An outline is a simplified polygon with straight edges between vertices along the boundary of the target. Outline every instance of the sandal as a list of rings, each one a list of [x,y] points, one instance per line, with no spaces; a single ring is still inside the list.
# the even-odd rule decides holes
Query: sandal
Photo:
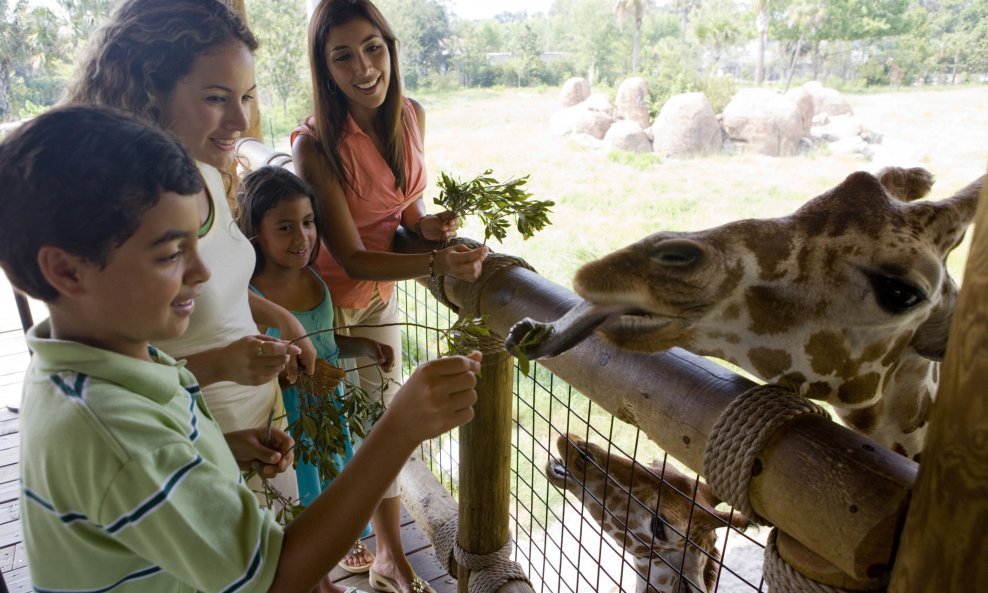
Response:
[[[373,589],[386,593],[401,593],[396,580],[392,578],[382,575],[373,570],[370,570],[369,579],[369,583]],[[427,593],[432,590],[424,580],[415,575],[411,585],[411,593]]]
[[[345,570],[353,574],[365,573],[369,571],[375,557],[360,540],[356,540],[347,553],[344,558],[339,561],[338,565]],[[350,558],[359,559],[366,556],[370,556],[370,560],[363,564],[347,564],[346,560]]]

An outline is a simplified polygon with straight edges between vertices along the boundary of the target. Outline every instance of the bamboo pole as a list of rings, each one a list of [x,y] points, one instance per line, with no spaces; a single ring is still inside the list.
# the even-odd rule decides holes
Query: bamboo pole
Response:
[[[945,360],[941,368],[942,381],[933,411],[913,500],[905,525],[889,589],[889,593],[907,593],[933,591],[988,591],[988,539],[984,536],[988,521],[988,401],[985,397],[985,386],[988,382],[988,189],[986,185],[981,194],[962,288],[955,311]]]
[[[504,349],[487,346],[483,347],[484,357],[476,389],[479,398],[474,406],[475,415],[472,421],[459,428],[459,546],[471,554],[484,555],[496,552],[509,542],[511,536],[509,527],[511,430],[513,393],[513,359]],[[470,570],[461,564],[458,568],[458,592],[469,593]]]

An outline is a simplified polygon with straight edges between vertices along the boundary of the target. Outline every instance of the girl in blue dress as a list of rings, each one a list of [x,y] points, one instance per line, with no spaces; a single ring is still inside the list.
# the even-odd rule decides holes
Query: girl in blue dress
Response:
[[[320,243],[314,194],[310,186],[288,170],[267,165],[244,176],[238,192],[239,211],[238,226],[250,240],[258,257],[249,289],[291,311],[308,333],[319,332],[310,336],[318,357],[332,366],[318,365],[312,383],[332,384],[343,376],[339,362],[340,358],[366,357],[387,371],[394,363],[393,351],[389,346],[367,338],[337,335],[332,330],[334,318],[330,293],[314,266]],[[296,453],[296,472],[301,503],[308,506],[330,481],[321,479],[319,466],[302,461]],[[294,386],[283,386],[283,398],[290,426],[300,418],[300,389]],[[336,470],[321,473],[336,475],[353,454],[348,425],[343,423],[343,455],[334,454]],[[337,398],[336,405],[339,410],[343,393],[338,384],[327,396]],[[341,566],[354,573],[365,568],[342,563]],[[267,328],[267,334],[279,338],[277,328]],[[301,446],[312,446],[303,436]]]

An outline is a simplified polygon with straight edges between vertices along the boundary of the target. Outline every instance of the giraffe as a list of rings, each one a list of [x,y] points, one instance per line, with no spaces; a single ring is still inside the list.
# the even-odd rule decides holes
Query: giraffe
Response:
[[[551,457],[544,471],[549,483],[576,496],[607,535],[634,557],[634,567],[637,574],[637,593],[710,593],[716,590],[720,557],[715,529],[729,525],[743,530],[748,521],[740,514],[714,510],[719,502],[707,485],[685,475],[670,464],[643,465],[621,455],[611,455],[601,447],[572,434],[558,436],[556,445],[562,458]],[[685,536],[689,532],[689,546]]]
[[[583,266],[575,273],[574,290],[587,301],[551,325],[524,319],[509,332],[507,348],[531,358],[558,354],[599,328],[616,345],[638,351],[659,351],[678,346],[699,354],[725,359],[767,382],[779,384],[807,397],[828,402],[847,425],[899,453],[918,462],[958,289],[945,268],[946,256],[957,246],[974,216],[984,176],[943,201],[918,201],[932,186],[932,175],[924,169],[887,168],[874,175],[859,171],[784,218],[737,221],[699,232],[659,232]]]

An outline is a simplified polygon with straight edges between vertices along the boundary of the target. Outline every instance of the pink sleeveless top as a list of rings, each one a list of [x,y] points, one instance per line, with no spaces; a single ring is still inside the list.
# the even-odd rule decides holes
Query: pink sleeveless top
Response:
[[[400,223],[402,212],[423,193],[426,185],[426,176],[423,143],[414,107],[406,97],[403,101],[403,139],[405,143],[407,191],[396,188],[394,174],[371,140],[348,114],[345,125],[346,129],[339,147],[340,156],[351,179],[351,186],[343,185],[346,200],[364,246],[368,251],[392,251],[394,234]],[[393,294],[395,283],[391,281],[380,282],[350,279],[324,246],[316,261],[322,277],[328,286],[335,306],[347,308],[366,308],[376,290],[386,304]],[[311,116],[290,135],[292,144],[300,134],[318,138]]]

